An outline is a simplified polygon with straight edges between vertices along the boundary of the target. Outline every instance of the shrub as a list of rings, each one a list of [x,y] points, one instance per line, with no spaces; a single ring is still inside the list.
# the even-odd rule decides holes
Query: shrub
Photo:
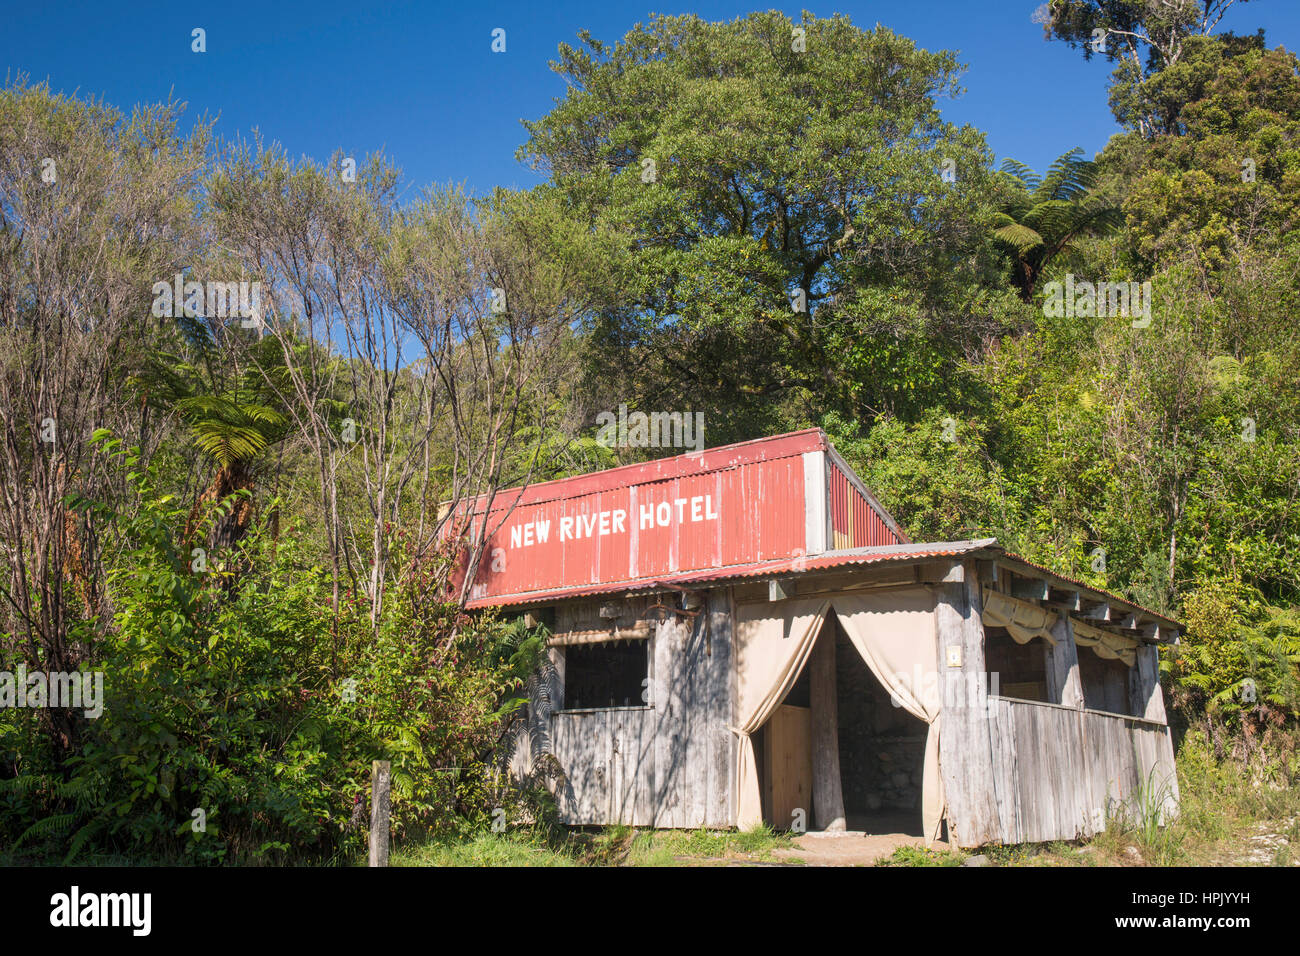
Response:
[[[538,795],[517,793],[500,772],[495,752],[544,635],[488,617],[476,618],[426,595],[428,574],[415,573],[390,593],[375,627],[368,608],[349,594],[333,615],[329,576],[307,559],[299,526],[278,535],[257,527],[230,553],[205,555],[205,569],[176,537],[188,515],[172,496],[155,492],[151,470],[135,471],[137,459],[108,444],[128,469],[140,502],[132,514],[115,515],[123,545],[110,562],[108,585],[113,624],[87,634],[96,668],[104,672],[105,706],[101,718],[85,722],[82,751],[63,766],[54,766],[30,711],[0,711],[0,755],[16,775],[0,782],[0,836],[17,849],[74,856],[88,848],[208,862],[281,862],[345,857],[360,850],[371,760],[389,759],[393,772],[392,828],[395,838],[460,831],[487,823],[499,807],[510,821],[537,812]]]

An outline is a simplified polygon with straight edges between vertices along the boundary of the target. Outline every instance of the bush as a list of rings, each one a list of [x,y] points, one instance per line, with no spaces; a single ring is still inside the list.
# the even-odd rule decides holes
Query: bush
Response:
[[[1204,710],[1208,716],[1247,731],[1270,725],[1280,725],[1300,712],[1300,611],[1266,605],[1246,587],[1214,581],[1187,595],[1181,614],[1187,626],[1186,637],[1170,670],[1177,680],[1175,702],[1184,709]]]
[[[0,767],[13,767],[16,775],[0,782],[0,837],[16,850],[75,857],[84,850],[125,851],[194,862],[276,862],[339,859],[360,851],[372,759],[393,762],[392,829],[395,837],[456,832],[484,825],[500,807],[512,821],[537,811],[538,795],[517,793],[506,781],[493,756],[542,641],[542,635],[486,617],[477,619],[427,596],[428,573],[407,575],[408,586],[391,591],[375,627],[365,606],[349,595],[334,618],[328,574],[306,561],[297,526],[276,537],[266,528],[254,529],[232,553],[207,555],[205,569],[175,535],[188,516],[169,495],[156,493],[148,470],[129,474],[140,500],[132,515],[117,515],[123,542],[108,576],[113,625],[86,635],[106,689],[103,715],[85,723],[81,753],[63,766],[55,766],[31,711],[0,710]],[[137,459],[116,451],[131,470]]]

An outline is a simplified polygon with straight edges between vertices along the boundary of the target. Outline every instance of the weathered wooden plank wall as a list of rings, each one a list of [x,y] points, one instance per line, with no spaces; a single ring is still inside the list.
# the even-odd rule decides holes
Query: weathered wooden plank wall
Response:
[[[734,724],[735,681],[731,592],[721,588],[708,592],[699,615],[667,615],[651,637],[649,702],[647,707],[563,712],[563,652],[552,648],[550,665],[534,680],[527,739],[534,762],[542,752],[552,753],[567,778],[557,792],[561,821],[577,825],[614,823],[671,828],[734,825],[736,737],[728,728]],[[1164,724],[1154,648],[1142,648],[1124,703],[1147,715],[1146,720],[1066,706],[992,697],[989,707],[945,707],[940,736],[940,764],[947,795],[951,839],[960,846],[1073,839],[1093,835],[1105,826],[1107,813],[1137,813],[1141,788],[1149,784],[1166,788],[1166,812],[1175,813],[1178,799],[1170,731]],[[937,587],[936,642],[943,676],[985,678],[979,585],[972,567],[957,564]],[[1065,701],[1082,703],[1078,669],[1067,624],[1048,662],[1049,682]],[[572,613],[572,627],[589,626],[589,611]],[[649,610],[642,605],[633,609],[638,619]]]
[[[1089,837],[1103,829],[1108,815],[1127,814],[1132,818],[1140,814],[1143,788],[1152,788],[1163,796],[1166,815],[1176,812],[1178,795],[1169,727],[1145,720],[1048,704],[995,697],[987,730],[994,745],[993,790],[997,796],[999,840],[1004,843],[1038,842]]]
[[[764,784],[767,810],[775,828],[788,829],[795,823],[795,813],[802,810],[804,827],[808,825],[809,809],[815,803],[813,792],[812,714],[808,707],[782,705],[777,707],[766,725],[762,736],[766,771]]]
[[[720,589],[709,592],[698,616],[670,615],[656,627],[651,653],[648,707],[562,712],[562,692],[555,679],[538,681],[534,691],[532,741],[546,741],[567,778],[557,793],[561,822],[574,825],[617,823],[668,828],[720,827],[734,824],[735,737],[728,729],[733,720],[732,634],[729,592]]]
[[[709,592],[699,614],[692,620],[685,616],[670,618],[658,627],[654,657],[655,784],[653,798],[657,811],[655,826],[669,828],[730,825],[733,821],[732,802],[736,739],[728,728],[732,721],[732,637],[729,594],[721,589]]]

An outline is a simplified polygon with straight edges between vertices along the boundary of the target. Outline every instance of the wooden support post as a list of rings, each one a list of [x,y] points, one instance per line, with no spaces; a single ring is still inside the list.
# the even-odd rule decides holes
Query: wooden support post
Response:
[[[372,794],[369,839],[369,867],[387,867],[389,860],[390,796],[391,777],[390,772],[390,762],[375,760],[372,765]]]
[[[1068,615],[1061,614],[1052,629],[1055,645],[1049,644],[1045,647],[1046,663],[1046,678],[1049,694],[1049,702],[1078,709],[1083,707],[1084,703],[1076,645],[1073,636],[1073,630]]]
[[[974,683],[986,680],[980,584],[973,572],[961,583],[942,584],[936,588],[937,655],[947,698],[951,682],[960,682],[963,702],[945,699],[939,741],[941,773],[946,793],[950,838],[959,847],[972,847],[999,841],[1009,829],[1000,819],[994,789],[992,733],[997,731],[984,706],[969,706],[965,691]]]
[[[1130,712],[1135,716],[1155,721],[1166,722],[1166,715],[1159,678],[1158,646],[1153,644],[1140,644],[1136,651],[1136,663],[1129,671]]]
[[[846,829],[839,760],[836,669],[836,643],[833,622],[827,619],[814,645],[809,663],[810,695],[813,748],[813,813],[816,827],[828,831],[842,831]]]

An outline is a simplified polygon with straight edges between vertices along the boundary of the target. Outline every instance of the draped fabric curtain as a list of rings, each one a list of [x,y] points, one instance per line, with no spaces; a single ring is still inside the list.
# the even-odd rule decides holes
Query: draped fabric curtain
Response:
[[[737,608],[737,710],[739,725],[731,729],[738,735],[737,824],[744,829],[762,823],[760,784],[751,736],[761,728],[795,683],[807,660],[829,612],[834,610],[849,639],[896,704],[928,724],[923,776],[923,819],[927,840],[937,837],[945,804],[938,764],[938,743],[941,697],[935,690],[937,655],[933,593],[924,587],[853,593],[824,598],[744,605]]]
[[[944,808],[944,797],[939,766],[939,739],[942,697],[938,682],[936,622],[934,612],[934,593],[926,588],[910,588],[881,592],[866,592],[835,596],[833,606],[841,625],[873,674],[890,694],[892,702],[928,725],[923,767],[922,813],[925,838],[931,841],[938,837]]]
[[[762,823],[760,784],[751,736],[761,728],[795,683],[809,657],[831,604],[825,598],[739,606],[737,610],[737,710],[739,725],[731,729],[738,735],[737,772],[738,826],[746,830]]]

